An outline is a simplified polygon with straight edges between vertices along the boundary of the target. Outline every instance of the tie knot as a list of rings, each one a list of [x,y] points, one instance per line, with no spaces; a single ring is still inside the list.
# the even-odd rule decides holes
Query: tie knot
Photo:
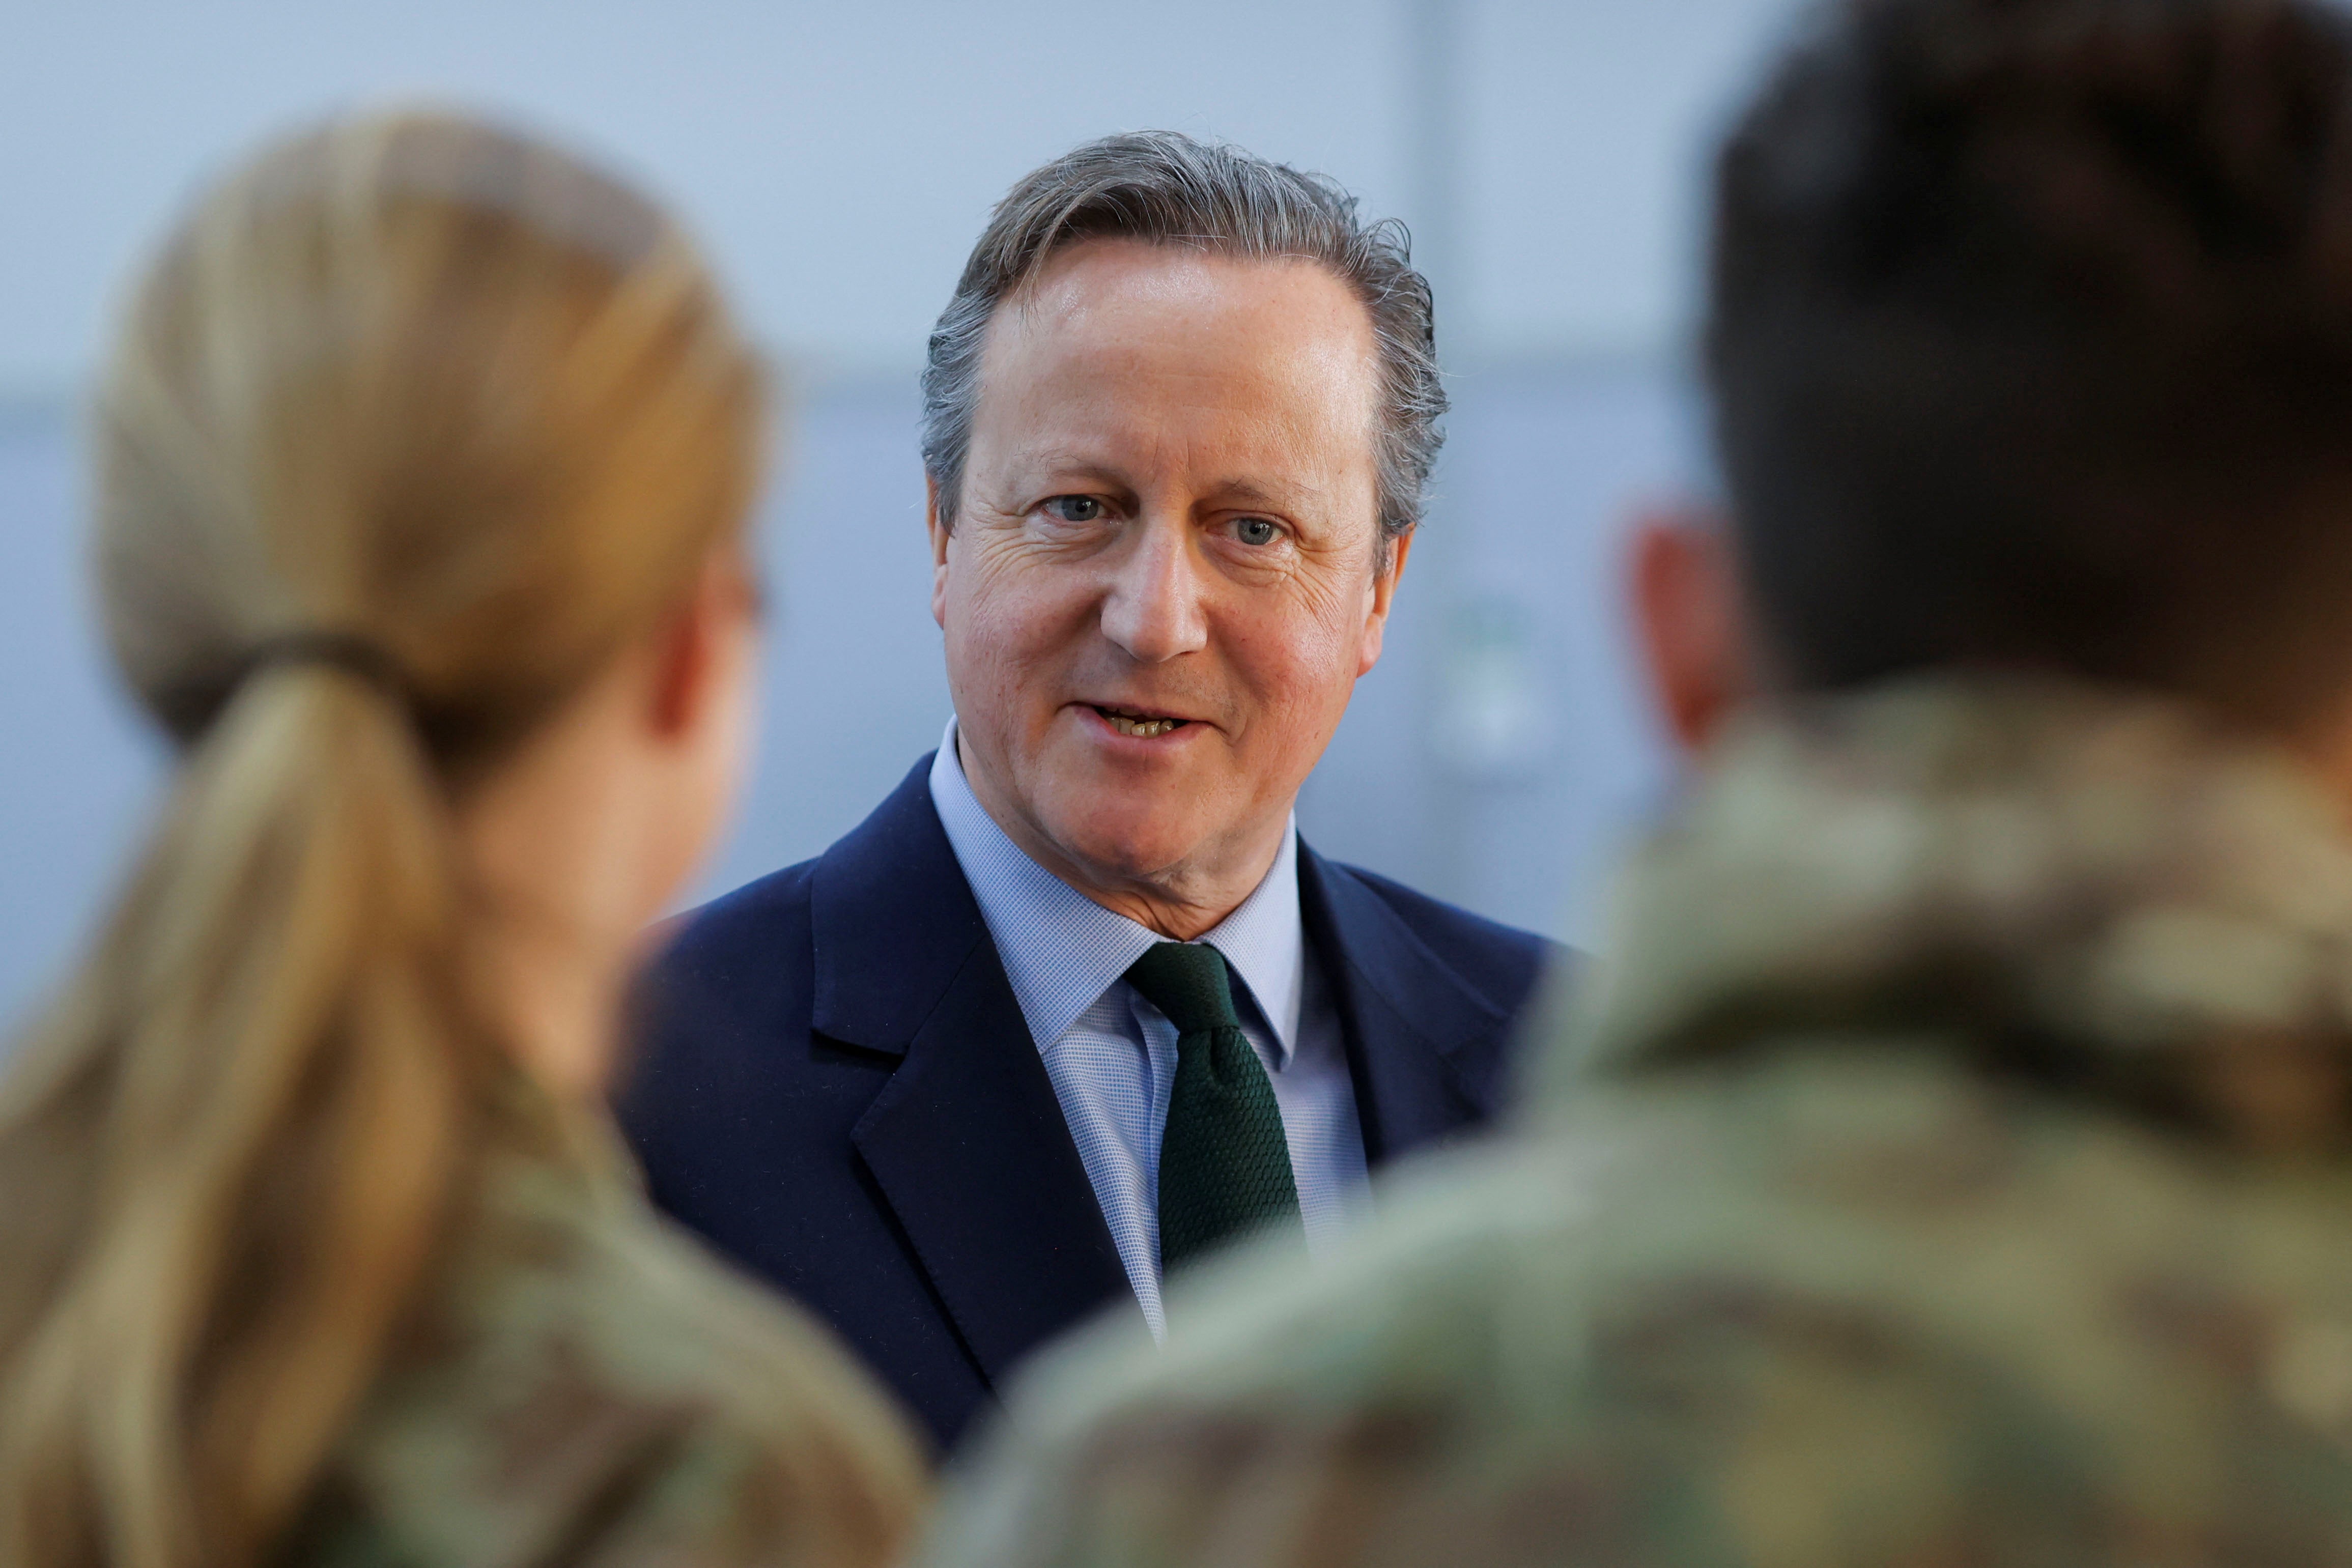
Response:
[[[1239,1028],[1224,958],[1214,947],[1204,944],[1160,942],[1150,948],[1125,972],[1128,982],[1172,1022],[1181,1035],[1222,1028]]]

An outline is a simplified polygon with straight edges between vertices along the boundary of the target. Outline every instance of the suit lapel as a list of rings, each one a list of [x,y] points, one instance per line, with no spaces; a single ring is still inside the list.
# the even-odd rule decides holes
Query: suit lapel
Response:
[[[1426,946],[1391,906],[1345,869],[1328,862],[1301,843],[1301,911],[1308,943],[1329,985],[1347,1044],[1369,1161],[1377,1166],[1455,1134],[1491,1115],[1498,1098],[1500,1066],[1512,1019],[1471,988]]]
[[[1124,1270],[1051,1085],[981,915],[929,797],[927,758],[869,820],[822,859],[812,885],[814,977],[813,1028],[830,1040],[900,1056],[902,1061],[851,1136],[967,1345],[992,1384],[1042,1341],[1129,1291]]]
[[[972,1353],[994,1384],[1027,1352],[1120,1295],[1134,1302],[1114,1242],[992,943],[977,945],[908,1051],[905,1061],[853,1133],[853,1140],[880,1185]]]

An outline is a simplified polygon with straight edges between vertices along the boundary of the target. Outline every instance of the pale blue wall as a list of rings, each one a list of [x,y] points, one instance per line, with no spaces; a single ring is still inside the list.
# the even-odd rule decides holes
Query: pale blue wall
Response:
[[[9,0],[0,10],[0,391],[48,389],[85,371],[116,284],[192,183],[269,131],[352,102],[423,94],[490,104],[584,141],[658,183],[706,234],[761,336],[795,353],[862,367],[909,365],[989,205],[1021,172],[1091,135],[1155,125],[1223,137],[1341,178],[1376,211],[1441,234],[1447,344],[1482,358],[1659,348],[1686,319],[1696,165],[1727,101],[1786,22],[1794,0]],[[1422,16],[1444,13],[1456,66],[1442,105],[1453,157],[1433,189],[1427,168]]]

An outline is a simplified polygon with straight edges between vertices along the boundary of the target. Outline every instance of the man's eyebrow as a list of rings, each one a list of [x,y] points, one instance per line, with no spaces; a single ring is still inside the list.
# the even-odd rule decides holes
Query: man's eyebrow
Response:
[[[1130,494],[1131,485],[1126,473],[1097,455],[1076,449],[1047,447],[1013,453],[1007,471],[1026,476],[1052,475],[1055,483],[1089,484],[1122,495]],[[1201,494],[1221,505],[1260,507],[1287,513],[1322,499],[1325,487],[1299,479],[1271,483],[1244,476],[1232,476],[1204,486]],[[1024,487],[1029,487],[1034,480],[1024,480]]]
[[[1088,479],[1113,487],[1124,487],[1127,482],[1123,475],[1097,457],[1075,451],[1048,449],[1013,453],[1009,468],[1025,474],[1049,473],[1057,476]]]
[[[1221,481],[1209,488],[1208,493],[1223,500],[1276,509],[1286,509],[1304,501],[1311,501],[1319,497],[1322,490],[1317,486],[1294,481],[1276,489],[1244,476]]]

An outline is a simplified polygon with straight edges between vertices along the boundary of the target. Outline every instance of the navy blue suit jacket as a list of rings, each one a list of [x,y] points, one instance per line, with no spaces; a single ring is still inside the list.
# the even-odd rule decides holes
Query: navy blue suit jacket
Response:
[[[619,1109],[657,1204],[833,1323],[947,1447],[1030,1351],[1110,1301],[1134,1300],[1106,1222],[983,920],[928,794],[928,758],[866,821],[819,858],[757,881],[694,914],[648,977],[638,1054]],[[1496,1108],[1511,1029],[1554,947],[1301,848],[1301,918],[1337,1000],[1370,1160],[1376,1166],[1474,1127]]]

